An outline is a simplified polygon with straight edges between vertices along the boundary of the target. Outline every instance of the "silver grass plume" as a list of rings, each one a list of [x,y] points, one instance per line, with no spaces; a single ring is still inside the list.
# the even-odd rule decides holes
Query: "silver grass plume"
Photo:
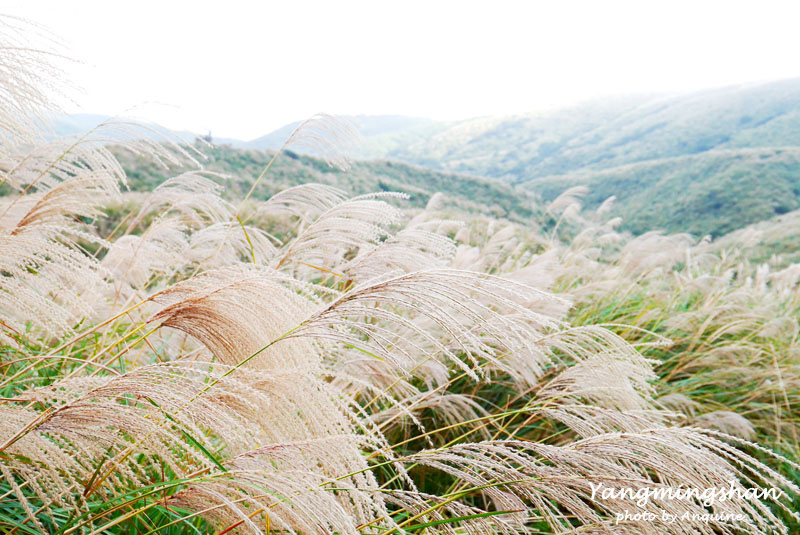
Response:
[[[797,494],[800,488],[739,448],[774,455],[761,446],[715,430],[674,426],[675,414],[659,410],[653,399],[651,363],[620,336],[599,325],[570,326],[563,318],[570,301],[525,283],[541,276],[520,263],[532,260],[514,227],[504,225],[484,251],[460,257],[446,238],[418,222],[402,232],[403,213],[386,202],[387,193],[348,199],[339,192],[316,186],[295,189],[262,207],[264,216],[282,212],[295,227],[283,244],[241,222],[212,185],[197,175],[184,175],[168,183],[146,207],[157,223],[140,236],[122,236],[112,246],[94,237],[81,220],[98,216],[94,200],[116,196],[123,175],[102,144],[85,137],[68,145],[22,140],[26,117],[4,130],[21,143],[3,143],[3,171],[14,192],[2,205],[0,239],[8,251],[0,303],[7,334],[33,317],[39,330],[61,336],[80,320],[90,325],[44,356],[48,363],[74,363],[51,375],[3,379],[13,395],[0,401],[0,474],[25,515],[18,525],[44,532],[66,521],[68,532],[103,533],[154,507],[184,507],[209,519],[218,529],[262,533],[268,525],[289,533],[402,533],[406,528],[434,533],[535,533],[543,522],[554,532],[702,533],[788,533],[767,502],[736,499],[714,506],[719,511],[745,514],[739,525],[698,520],[669,524],[613,520],[630,502],[592,499],[592,484],[624,483],[638,489],[669,486],[773,485]],[[489,414],[475,400],[447,389],[462,380],[478,389],[498,381],[523,402],[513,413],[562,431],[526,441],[503,432],[505,413]],[[604,274],[636,274],[651,284],[679,260],[672,254],[641,262],[636,254],[686,240],[650,235],[620,248],[618,257]],[[3,88],[15,101],[4,113],[22,116],[40,96],[28,79],[14,80],[21,59],[5,48]],[[711,295],[708,303],[722,302],[721,317],[741,317],[741,299],[770,292],[771,273],[761,268],[739,292]],[[415,469],[421,467],[450,477],[451,490],[435,495],[418,490]],[[568,277],[579,266],[600,266],[595,254],[583,249],[558,252]],[[102,320],[93,317],[101,300],[85,290],[108,283],[115,288],[113,316]],[[649,512],[704,513],[701,504],[653,499],[643,506]],[[78,247],[78,238],[110,246],[104,267]],[[407,418],[423,432],[410,440],[389,441],[397,421]],[[421,412],[434,406],[454,423],[426,430]],[[474,427],[437,447],[433,439],[455,427],[486,420],[487,428]],[[115,516],[129,492],[146,503]],[[324,133],[307,125],[302,130],[312,143],[323,144]],[[731,423],[725,414],[710,414],[696,424]],[[204,264],[196,255],[213,247],[222,252]],[[560,215],[576,206],[574,190]],[[244,240],[229,241],[227,235],[241,230]],[[168,352],[158,341],[178,340]],[[780,499],[770,505],[790,513]],[[790,325],[769,327],[791,332]],[[63,509],[76,513],[65,521]]]

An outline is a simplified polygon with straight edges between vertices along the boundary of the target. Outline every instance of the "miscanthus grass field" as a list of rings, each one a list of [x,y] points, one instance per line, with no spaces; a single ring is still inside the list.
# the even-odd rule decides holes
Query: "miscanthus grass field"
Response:
[[[608,203],[592,213],[580,212],[581,189],[572,189],[544,208],[541,225],[523,225],[446,210],[435,195],[424,210],[405,208],[402,194],[353,195],[329,185],[307,184],[282,190],[264,203],[247,196],[232,203],[222,196],[226,177],[195,170],[172,176],[149,193],[126,198],[125,173],[109,149],[111,143],[169,164],[202,162],[202,150],[132,133],[135,125],[110,121],[79,138],[53,139],[41,125],[54,79],[45,56],[17,44],[15,28],[5,27],[0,55],[0,451],[0,530],[4,533],[226,533],[399,535],[576,533],[675,534],[789,533],[798,530],[800,377],[798,327],[800,265],[753,264],[743,246],[651,233],[634,238],[616,231],[620,221],[608,218]],[[651,491],[661,488],[740,489],[725,501],[671,500],[658,493],[641,505],[630,499],[591,497],[599,486]],[[331,118],[317,117],[302,125],[286,143],[303,142],[325,150],[347,132]],[[779,498],[749,499],[746,488],[780,488]],[[666,523],[664,512],[685,519]],[[258,181],[270,181],[268,166]]]

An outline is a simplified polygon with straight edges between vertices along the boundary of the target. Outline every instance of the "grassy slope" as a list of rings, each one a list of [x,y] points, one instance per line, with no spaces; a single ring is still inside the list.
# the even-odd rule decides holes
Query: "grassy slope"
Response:
[[[717,149],[800,145],[800,80],[788,80],[766,84],[726,88],[670,97],[634,97],[610,99],[550,112],[501,118],[468,120],[450,125],[443,131],[410,145],[389,149],[383,156],[513,181],[524,181],[543,176],[566,174],[577,170],[598,170],[641,161],[695,154]]]
[[[534,216],[538,216],[536,199],[534,194],[498,181],[438,171],[392,161],[355,161],[347,171],[340,171],[318,158],[286,152],[280,156],[270,170],[268,179],[261,182],[253,195],[259,199],[266,199],[284,187],[313,182],[333,185],[355,195],[381,191],[397,191],[409,194],[411,207],[424,207],[434,193],[440,192],[445,195],[445,204],[461,210],[519,221],[525,221]],[[225,183],[225,194],[233,199],[242,199],[275,153],[251,150],[244,150],[223,146],[201,149],[209,158],[202,163],[205,169],[234,177]],[[115,151],[129,177],[131,189],[135,191],[150,191],[168,177],[173,176],[180,170],[163,170],[155,162],[136,157],[125,151]]]
[[[383,161],[357,162],[350,174],[335,173],[320,161],[304,157],[282,158],[274,170],[275,184],[283,186],[310,180],[340,185],[356,194],[383,188],[411,193],[413,206],[422,206],[434,191],[442,191],[463,209],[503,217],[514,213],[523,220],[530,215],[530,197],[473,176],[485,176],[516,184],[548,201],[572,185],[585,184],[593,189],[586,203],[590,209],[611,195],[617,195],[616,215],[624,217],[624,228],[638,234],[656,228],[668,231],[717,236],[800,207],[800,79],[757,85],[733,87],[668,97],[643,96],[609,99],[545,113],[445,122],[395,116],[351,117],[365,138],[355,157],[369,159],[393,159],[440,170],[446,173]],[[246,182],[259,174],[268,159],[261,152],[215,149],[207,168],[245,177],[230,187],[234,194],[248,190]],[[128,161],[128,168],[136,184],[155,184],[166,175],[147,163]],[[245,145],[261,149],[281,145],[295,125],[290,125]],[[257,194],[263,199],[272,192],[265,186]],[[472,175],[459,178],[449,173]]]
[[[737,250],[746,258],[757,263],[773,260],[772,264],[779,267],[800,262],[800,210],[795,210],[748,226],[728,234],[715,241],[711,246],[716,250]]]
[[[367,137],[360,154],[387,157],[449,171],[492,177],[522,185],[550,200],[568,187],[579,184],[592,186],[591,207],[611,195],[620,197],[616,212],[626,219],[626,228],[637,233],[658,227],[673,232],[718,235],[800,207],[800,168],[796,148],[800,146],[800,79],[766,84],[725,88],[678,96],[611,99],[551,112],[500,118],[487,118],[394,130],[388,134]]]
[[[661,229],[671,232],[689,232],[699,236],[709,234],[716,237],[750,224],[800,208],[800,147],[714,150],[695,155],[667,158],[622,166],[600,171],[575,173],[536,179],[524,184],[546,198],[553,198],[567,187],[587,184],[591,191],[585,199],[587,207],[596,206],[611,195],[617,195],[616,211],[623,219],[623,227],[634,232],[652,229]]]
[[[450,172],[497,178],[521,186],[548,201],[569,187],[585,183],[592,191],[586,202],[590,209],[612,195],[617,195],[616,214],[623,217],[625,229],[638,233],[653,229],[717,236],[800,207],[800,79],[766,84],[728,88],[670,97],[646,96],[610,99],[546,113],[500,118],[487,118],[448,123],[397,117],[354,117],[366,139],[356,155],[365,158],[389,158]],[[531,199],[496,183],[385,161],[357,162],[350,174],[337,173],[319,160],[302,156],[281,159],[271,174],[279,187],[309,181],[338,184],[354,193],[381,190],[407,191],[412,197],[412,205],[423,206],[433,192],[442,191],[463,209],[505,218],[515,213],[522,220],[530,216]],[[268,159],[264,153],[221,148],[213,150],[207,168],[243,177],[243,183],[231,185],[232,195],[248,190],[246,182],[258,175]],[[130,164],[131,174],[140,182],[155,185],[154,170]],[[266,136],[261,141],[281,144],[289,130]],[[273,192],[265,185],[257,196],[264,198]]]

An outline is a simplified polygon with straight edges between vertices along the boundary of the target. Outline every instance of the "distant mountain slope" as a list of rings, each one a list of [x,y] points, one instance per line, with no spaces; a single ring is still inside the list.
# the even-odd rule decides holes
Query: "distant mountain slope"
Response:
[[[184,130],[170,130],[152,123],[139,120],[120,117],[112,117],[108,115],[76,113],[78,114],[56,114],[49,118],[47,126],[52,133],[59,137],[81,136],[95,129],[102,124],[109,121],[114,122],[126,122],[140,126],[140,128],[133,128],[124,136],[162,140],[167,136],[176,141],[191,143],[199,136],[206,136],[207,132],[196,133]],[[214,138],[214,142],[220,144],[228,144],[239,147],[245,143],[236,139],[224,138]]]
[[[363,137],[365,144],[358,152],[358,156],[366,158],[381,157],[385,153],[395,149],[402,144],[403,140],[416,140],[424,138],[445,128],[447,123],[441,123],[428,119],[400,116],[387,115],[371,116],[360,115],[356,116],[340,116],[343,120],[348,121],[358,130]],[[250,141],[231,143],[236,147],[261,150],[276,150],[280,148],[292,133],[302,122],[298,121],[282,127],[262,137]]]
[[[52,118],[50,127],[54,134],[59,137],[63,137],[77,135],[82,135],[92,130],[105,121],[109,120],[110,116],[94,114],[78,114],[64,115],[60,114]]]
[[[672,232],[688,232],[700,236],[708,234],[718,236],[756,222],[800,208],[800,147],[720,149],[693,155],[652,160],[596,171],[580,171],[571,174],[537,178],[523,185],[547,198],[553,198],[570,186],[587,185],[591,192],[583,199],[588,207],[594,207],[612,195],[616,195],[615,213],[623,218],[623,227],[636,233],[651,229],[661,229]]]
[[[474,176],[495,178],[540,195],[546,202],[573,185],[589,185],[593,191],[585,201],[591,208],[613,194],[619,198],[614,212],[624,218],[624,227],[637,234],[652,229],[716,236],[800,207],[800,78],[769,83],[744,85],[673,96],[641,96],[607,99],[558,110],[524,115],[445,122],[395,116],[349,117],[361,131],[365,142],[352,156],[369,159],[388,159],[471,176],[459,186],[455,178],[397,164],[367,162],[357,164],[353,173],[336,175],[342,183],[360,193],[392,181],[392,189],[419,190],[422,197],[440,188],[478,210],[485,210]],[[279,148],[297,126],[296,122],[254,141],[214,140],[218,143],[263,150]],[[510,190],[501,192],[495,183],[485,191],[490,203],[502,198],[501,210],[512,209]],[[227,159],[265,162],[265,154],[230,152],[214,164],[223,169]],[[320,174],[319,166],[298,156],[295,161],[301,178],[311,169]],[[396,177],[378,182],[377,173]],[[324,172],[326,180],[335,175]],[[397,173],[400,168],[414,171]]]
[[[770,83],[731,87],[675,96],[641,96],[602,100],[555,111],[509,117],[472,119],[447,125],[438,132],[400,147],[388,148],[381,153],[367,140],[366,151],[371,154],[443,169],[503,179],[512,182],[523,182],[545,176],[562,175],[581,170],[599,170],[637,162],[695,154],[714,149],[747,148],[778,146],[800,146],[800,78]]]
[[[443,170],[496,178],[539,193],[547,201],[571,186],[588,184],[593,192],[586,200],[591,208],[613,194],[618,197],[616,213],[624,218],[626,228],[637,233],[652,229],[716,236],[800,207],[800,78],[768,83],[744,85],[673,96],[639,96],[601,100],[550,112],[452,122],[398,124],[379,133],[364,132],[365,141],[356,156],[389,158]]]
[[[532,218],[541,218],[540,206],[534,194],[499,181],[433,170],[394,161],[354,161],[349,169],[344,171],[333,168],[321,159],[287,151],[279,156],[266,178],[254,192],[255,198],[266,199],[285,187],[312,182],[333,185],[354,195],[383,191],[405,192],[410,196],[408,207],[424,207],[435,192],[444,193],[443,204],[454,209],[530,223]],[[202,163],[206,170],[231,175],[231,180],[223,184],[227,196],[232,199],[242,199],[275,152],[238,149],[227,146],[201,148],[208,158]],[[128,151],[113,149],[128,175],[131,189],[135,191],[149,191],[168,178],[186,169],[164,169],[154,161],[136,156]]]

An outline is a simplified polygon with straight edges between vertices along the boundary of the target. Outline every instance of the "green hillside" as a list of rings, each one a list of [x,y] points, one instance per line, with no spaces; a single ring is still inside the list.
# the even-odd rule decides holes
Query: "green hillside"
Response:
[[[716,236],[800,207],[800,78],[769,83],[725,88],[675,96],[644,96],[609,99],[555,111],[509,117],[476,119],[449,124],[438,123],[439,129],[425,134],[417,127],[379,136],[368,136],[360,154],[391,158],[449,171],[496,178],[521,185],[549,201],[570,186],[587,185],[592,189],[586,203],[592,208],[611,195],[617,195],[616,213],[625,219],[625,228],[637,234],[652,229]]]
[[[520,196],[519,189],[549,201],[571,186],[586,185],[592,189],[584,204],[591,209],[613,194],[618,198],[614,214],[624,218],[623,228],[637,234],[653,229],[717,236],[800,207],[800,79],[666,96],[642,96],[613,98],[535,114],[445,122],[394,116],[354,116],[349,118],[362,133],[363,143],[352,155],[359,159],[350,173],[338,173],[321,160],[289,153],[272,171],[273,184],[282,186],[309,181],[337,184],[356,193],[385,189],[409,192],[414,206],[422,206],[433,192],[441,191],[462,209],[505,217],[528,218],[533,200],[528,194]],[[210,149],[207,168],[252,180],[268,161],[269,155],[260,150],[279,148],[297,125],[293,124],[250,142],[217,140],[227,146]],[[137,184],[155,185],[164,175],[153,165],[132,161],[126,166]],[[234,196],[250,187],[243,183],[229,188]],[[264,199],[273,192],[265,185],[257,194]],[[491,178],[519,187],[515,189],[476,176]]]
[[[544,176],[561,175],[580,170],[599,170],[636,162],[702,153],[710,150],[780,146],[800,146],[800,80],[794,79],[765,84],[732,87],[674,96],[643,96],[608,99],[559,110],[510,117],[473,119],[443,126],[441,131],[400,147],[392,147],[382,141],[368,138],[363,150],[373,156],[378,155],[445,169],[504,179],[511,182],[522,182]]]
[[[409,206],[423,208],[435,193],[442,192],[444,205],[458,210],[521,221],[537,216],[537,196],[529,191],[494,180],[433,170],[413,165],[387,160],[353,161],[345,172],[318,158],[286,151],[279,156],[269,172],[268,180],[263,180],[254,192],[255,199],[266,199],[286,187],[311,182],[333,185],[355,195],[381,191],[405,192],[410,196]],[[202,162],[203,169],[231,176],[225,184],[225,195],[232,199],[242,199],[273,156],[275,152],[231,148],[227,145],[201,148],[207,159]],[[151,159],[145,159],[118,148],[115,153],[126,171],[133,191],[150,191],[166,179],[186,169],[165,169]]]
[[[584,200],[586,207],[594,207],[612,195],[616,195],[615,213],[623,218],[623,228],[637,233],[652,229],[660,229],[672,232],[687,232],[700,236],[709,234],[715,237],[756,222],[800,208],[800,147],[729,149],[712,150],[695,155],[665,158],[621,166],[599,171],[584,171],[535,179],[525,183],[526,187],[541,194],[545,198],[553,198],[569,187],[586,184],[591,190]]]
[[[415,142],[445,130],[449,123],[439,122],[428,119],[412,117],[388,115],[371,116],[361,115],[354,116],[340,116],[340,119],[347,121],[360,133],[364,142],[358,150],[357,156],[363,159],[379,158],[389,152],[407,144]],[[276,150],[282,147],[285,141],[302,122],[298,121],[282,127],[266,135],[250,141],[235,141],[230,143],[233,147],[262,150]]]

